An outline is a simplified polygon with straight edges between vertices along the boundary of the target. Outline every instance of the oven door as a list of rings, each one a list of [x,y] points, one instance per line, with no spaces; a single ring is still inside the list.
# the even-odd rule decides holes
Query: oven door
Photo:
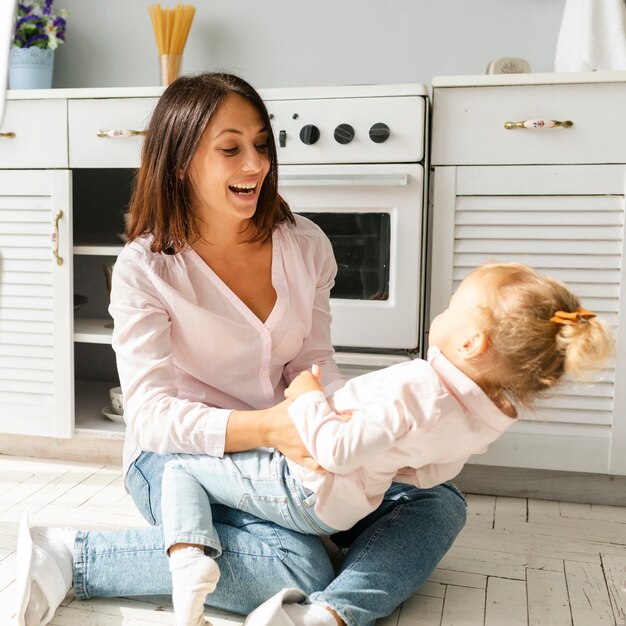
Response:
[[[421,350],[424,288],[423,259],[424,172],[421,164],[362,165],[284,165],[279,169],[279,190],[293,211],[304,215],[318,224],[331,240],[338,266],[336,282],[331,294],[332,325],[331,334],[333,345],[338,348],[401,350]]]

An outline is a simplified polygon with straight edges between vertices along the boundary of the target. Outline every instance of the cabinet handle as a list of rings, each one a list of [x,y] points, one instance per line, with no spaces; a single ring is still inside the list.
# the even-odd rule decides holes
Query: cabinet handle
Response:
[[[63,214],[62,210],[59,210],[54,218],[52,222],[51,240],[52,246],[52,251],[53,255],[56,259],[57,265],[63,265],[63,259],[59,256],[58,252],[59,242],[59,236],[58,223]]]
[[[143,136],[147,134],[147,130],[121,129],[114,129],[110,130],[101,130],[96,133],[97,137],[124,138],[134,136]]]
[[[569,128],[573,126],[573,122],[568,120],[563,121],[544,119],[530,119],[525,121],[515,122],[505,122],[504,127],[507,129],[513,129],[517,128],[524,129],[539,129],[559,127],[565,128]]]
[[[11,131],[9,132],[2,132],[0,133],[0,137],[9,138],[14,138],[16,135],[16,133]]]

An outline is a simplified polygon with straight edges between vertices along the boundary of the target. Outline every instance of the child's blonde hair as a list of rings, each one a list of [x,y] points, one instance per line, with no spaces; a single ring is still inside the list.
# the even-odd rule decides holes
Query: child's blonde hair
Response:
[[[552,387],[566,374],[577,380],[591,380],[593,374],[603,367],[613,350],[613,339],[604,321],[581,308],[578,298],[563,284],[520,263],[487,263],[474,271],[484,287],[485,300],[480,312],[485,320],[485,330],[491,349],[488,354],[496,359],[492,369],[495,380],[485,381],[488,391],[504,398],[514,404],[529,406],[533,400]]]

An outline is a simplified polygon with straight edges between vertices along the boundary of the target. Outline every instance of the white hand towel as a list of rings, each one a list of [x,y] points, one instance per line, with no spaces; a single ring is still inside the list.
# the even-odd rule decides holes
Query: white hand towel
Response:
[[[555,72],[608,70],[626,70],[626,6],[623,0],[566,0],[557,45],[555,61]]]

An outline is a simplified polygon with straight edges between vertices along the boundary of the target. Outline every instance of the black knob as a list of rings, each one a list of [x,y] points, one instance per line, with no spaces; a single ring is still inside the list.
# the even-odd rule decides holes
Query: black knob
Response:
[[[390,130],[388,126],[384,123],[376,123],[372,125],[369,131],[369,136],[372,141],[376,143],[383,143],[389,138],[390,134]]]
[[[286,141],[287,135],[285,130],[280,130],[279,133],[279,146],[282,147],[286,147]]]
[[[300,132],[300,138],[303,143],[307,145],[311,145],[315,144],[318,140],[320,136],[320,131],[315,125],[309,124],[303,127]]]
[[[349,124],[344,123],[337,126],[334,132],[334,137],[336,141],[340,144],[346,144],[350,143],[353,139],[355,134],[354,128]]]

